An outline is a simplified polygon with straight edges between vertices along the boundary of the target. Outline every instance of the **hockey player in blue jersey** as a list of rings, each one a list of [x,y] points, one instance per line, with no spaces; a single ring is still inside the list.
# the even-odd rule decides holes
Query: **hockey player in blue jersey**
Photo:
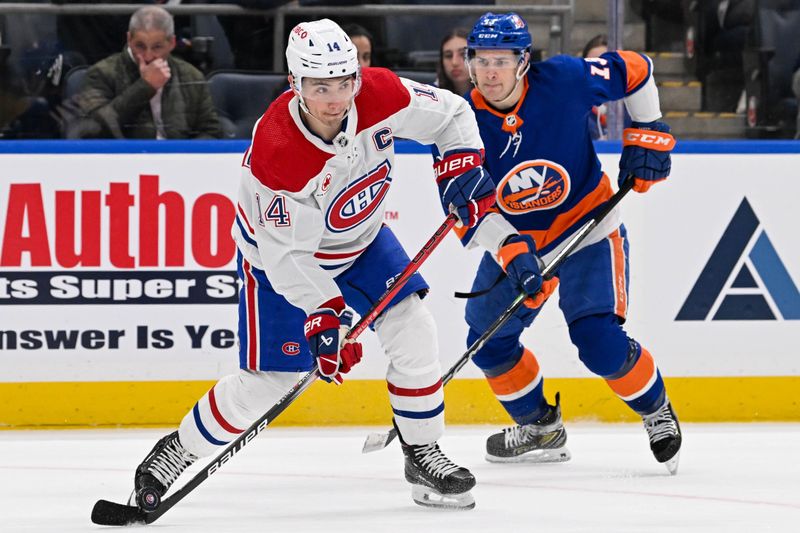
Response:
[[[680,429],[658,368],[648,350],[624,331],[628,294],[628,240],[618,212],[611,212],[566,261],[554,279],[542,286],[541,265],[532,254],[547,262],[613,193],[611,181],[601,168],[588,132],[587,116],[593,106],[622,98],[634,124],[625,130],[619,177],[635,176],[635,191],[646,192],[651,185],[668,177],[673,139],[661,118],[658,94],[652,74],[652,61],[642,54],[626,51],[610,52],[588,59],[560,56],[534,64],[530,64],[531,39],[526,22],[517,14],[486,14],[478,20],[468,38],[467,63],[474,88],[467,97],[476,114],[485,148],[485,165],[496,183],[497,203],[476,227],[462,229],[460,235],[465,246],[481,246],[490,252],[483,257],[473,284],[473,291],[492,289],[467,301],[468,344],[472,344],[510,304],[520,291],[547,297],[560,279],[559,305],[568,325],[570,338],[587,368],[607,381],[609,387],[633,410],[642,416],[654,457],[675,474],[681,443]],[[533,305],[523,309],[473,357],[498,399],[517,424],[488,438],[486,459],[493,462],[564,461],[569,459],[557,393],[555,405],[548,405],[543,394],[543,377],[534,353],[519,342],[523,330],[532,324],[540,309]]]

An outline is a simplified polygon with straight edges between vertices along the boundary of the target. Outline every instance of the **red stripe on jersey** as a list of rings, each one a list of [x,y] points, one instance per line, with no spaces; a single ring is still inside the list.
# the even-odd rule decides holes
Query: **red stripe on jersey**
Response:
[[[344,259],[356,256],[362,253],[365,249],[361,249],[353,252],[339,253],[332,253],[318,252],[314,254],[314,257],[320,259],[327,260]]]
[[[627,84],[626,93],[630,93],[639,87],[646,81],[650,74],[649,63],[645,57],[637,52],[627,51],[617,51],[618,55],[622,58],[626,65],[627,79]]]
[[[242,207],[241,204],[237,203],[237,207],[238,211],[241,216],[242,220],[244,221],[249,233],[253,234],[255,233],[253,228],[244,212]]]
[[[396,75],[388,69],[380,68],[364,68],[362,72],[362,83],[360,91],[355,100],[358,116],[357,133],[369,128],[395,114],[408,106],[411,98],[409,92]]]
[[[442,386],[441,380],[438,380],[435,384],[428,387],[414,389],[398,387],[389,382],[387,382],[389,393],[399,396],[413,397],[426,396],[434,393],[439,390]]]
[[[251,370],[258,370],[258,346],[259,344],[257,322],[258,318],[256,309],[257,305],[256,299],[257,295],[256,288],[256,280],[252,273],[250,263],[243,259],[243,271],[245,275],[247,324],[248,337],[247,342],[248,358],[247,367]]]
[[[209,391],[208,395],[210,408],[214,418],[221,427],[227,431],[234,434],[239,434],[244,431],[233,426],[225,420],[218,408],[215,396],[214,387],[212,387]]]
[[[289,104],[294,94],[288,90],[276,99],[259,122],[253,137],[250,164],[252,174],[264,185],[274,191],[300,192],[308,182],[318,174],[333,154],[322,151],[309,141],[298,128],[289,112]]]

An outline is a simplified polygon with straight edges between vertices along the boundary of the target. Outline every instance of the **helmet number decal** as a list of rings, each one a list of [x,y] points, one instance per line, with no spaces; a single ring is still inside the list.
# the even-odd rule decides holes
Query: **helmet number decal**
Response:
[[[329,43],[327,44],[329,53],[330,52],[339,51],[341,51],[341,49],[338,43],[339,42],[333,41],[335,42]]]

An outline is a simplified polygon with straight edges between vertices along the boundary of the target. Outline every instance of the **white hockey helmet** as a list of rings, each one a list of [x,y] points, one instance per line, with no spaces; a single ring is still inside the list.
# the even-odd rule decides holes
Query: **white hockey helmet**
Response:
[[[286,50],[286,56],[289,73],[292,75],[294,88],[300,93],[302,86],[303,77],[324,78],[332,78],[349,75],[356,75],[354,95],[358,92],[360,85],[360,67],[358,61],[357,49],[348,36],[339,25],[328,18],[314,21],[301,23],[294,27],[290,33]]]

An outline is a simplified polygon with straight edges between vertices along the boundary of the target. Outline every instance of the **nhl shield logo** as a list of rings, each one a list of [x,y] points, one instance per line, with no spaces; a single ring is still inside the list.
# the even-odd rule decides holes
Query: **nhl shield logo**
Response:
[[[521,214],[538,210],[552,209],[562,204],[566,199],[570,191],[571,182],[567,171],[560,164],[547,160],[530,160],[522,163],[513,168],[499,183],[497,189],[497,205],[505,212],[511,214]]]

